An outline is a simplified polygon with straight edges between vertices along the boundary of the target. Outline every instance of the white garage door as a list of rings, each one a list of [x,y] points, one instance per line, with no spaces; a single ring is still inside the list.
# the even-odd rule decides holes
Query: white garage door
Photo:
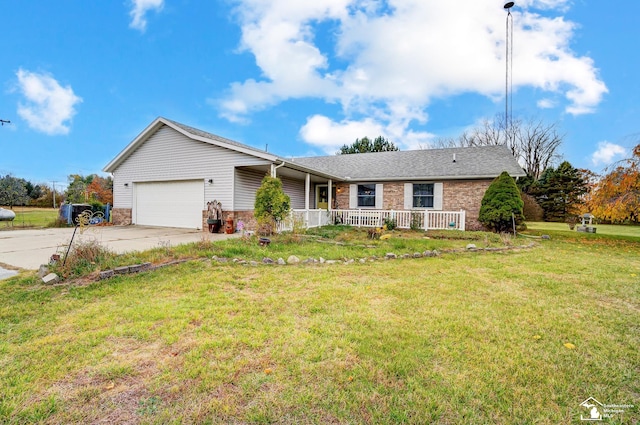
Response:
[[[190,181],[148,182],[135,184],[135,199],[133,215],[134,223],[140,225],[189,228],[202,228],[202,211],[204,207],[204,182],[201,180]]]

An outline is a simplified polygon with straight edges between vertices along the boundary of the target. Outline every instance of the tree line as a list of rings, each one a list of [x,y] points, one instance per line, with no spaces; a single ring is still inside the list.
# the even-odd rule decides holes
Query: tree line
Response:
[[[66,190],[59,191],[45,183],[35,184],[23,178],[15,177],[11,175],[0,176],[0,205],[12,208],[16,206],[56,207],[65,202],[72,203],[104,204],[113,203],[113,181],[110,176],[104,177],[94,174],[83,176],[79,174],[68,175]]]

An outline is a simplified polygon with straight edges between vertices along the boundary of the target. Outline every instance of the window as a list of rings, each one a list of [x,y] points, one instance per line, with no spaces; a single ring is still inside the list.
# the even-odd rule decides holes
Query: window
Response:
[[[427,184],[413,184],[413,208],[434,208],[434,183],[429,183]]]
[[[375,207],[376,195],[376,184],[362,184],[358,185],[357,194],[357,207]]]

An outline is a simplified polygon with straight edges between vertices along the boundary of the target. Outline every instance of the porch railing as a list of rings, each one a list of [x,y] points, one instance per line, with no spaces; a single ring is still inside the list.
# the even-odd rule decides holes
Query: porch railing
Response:
[[[305,228],[319,227],[330,224],[343,224],[358,227],[380,227],[388,220],[394,220],[397,228],[406,229],[410,228],[427,230],[434,229],[452,229],[465,230],[465,224],[466,214],[465,210],[455,211],[409,210],[396,211],[392,210],[373,210],[365,209],[331,210],[318,209],[302,210],[292,210],[288,218],[278,223],[278,231],[291,231],[294,227]]]

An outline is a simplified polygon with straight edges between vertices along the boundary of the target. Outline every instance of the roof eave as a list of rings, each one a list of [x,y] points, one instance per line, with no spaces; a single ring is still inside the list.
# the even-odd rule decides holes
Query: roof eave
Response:
[[[346,178],[343,180],[350,182],[362,181],[375,182],[398,181],[410,181],[417,180],[421,181],[432,180],[472,180],[495,179],[500,174],[492,174],[488,175],[475,175],[453,176],[407,176],[385,177],[378,177],[372,178],[362,177],[352,177]],[[513,173],[508,173],[512,177],[523,177],[527,175],[524,173],[517,174]]]
[[[166,125],[176,131],[193,140],[214,145],[249,155],[272,162],[279,161],[283,161],[278,157],[268,153],[259,151],[228,143],[220,140],[212,139],[194,134],[176,125],[172,122],[161,117],[159,117],[148,126],[111,161],[102,169],[102,171],[111,173],[139,146],[143,143],[163,125]]]

